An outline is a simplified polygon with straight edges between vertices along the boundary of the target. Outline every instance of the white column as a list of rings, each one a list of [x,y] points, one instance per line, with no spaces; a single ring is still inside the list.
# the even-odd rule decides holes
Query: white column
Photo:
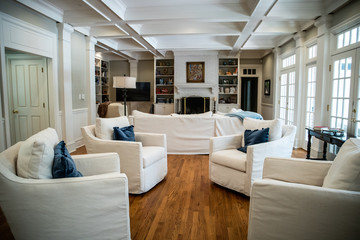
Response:
[[[330,92],[329,90],[330,84],[329,80],[331,76],[329,70],[330,58],[331,60],[330,51],[330,35],[329,31],[331,19],[330,15],[326,16],[323,16],[315,21],[314,25],[318,28],[317,41],[317,61],[316,68],[317,66],[316,79],[316,97],[314,119],[314,125],[317,126],[322,125],[320,126],[326,125],[329,123],[327,118],[328,114],[327,107]],[[312,157],[318,158],[323,156],[323,142],[313,137],[313,142],[311,146],[312,152],[311,158]]]
[[[129,60],[130,66],[130,76],[133,77],[137,77],[138,64],[138,60]]]
[[[62,137],[65,142],[69,145],[74,141],[73,136],[73,125],[72,102],[72,90],[71,67],[71,35],[74,30],[70,25],[61,23],[57,23],[59,33],[58,38],[59,36],[59,82],[60,94],[59,99],[61,103],[62,119]]]
[[[95,124],[96,114],[96,101],[95,80],[95,45],[97,41],[95,38],[91,37],[86,37],[86,72],[87,86],[88,114],[88,124],[90,125]]]
[[[274,59],[274,69],[273,71],[274,73],[272,86],[270,87],[274,87],[273,92],[273,118],[277,118],[278,117],[279,105],[280,97],[279,99],[280,93],[280,60],[279,53],[280,49],[281,48],[277,47],[273,49]]]

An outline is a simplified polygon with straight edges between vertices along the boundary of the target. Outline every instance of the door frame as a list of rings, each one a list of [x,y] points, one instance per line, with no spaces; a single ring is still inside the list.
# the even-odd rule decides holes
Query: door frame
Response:
[[[11,109],[13,105],[13,95],[11,83],[12,79],[11,78],[12,76],[11,71],[11,61],[16,60],[39,60],[44,62],[44,78],[46,78],[46,84],[47,86],[46,91],[47,89],[46,103],[45,116],[47,119],[47,127],[51,126],[50,125],[49,101],[49,92],[47,68],[47,59],[43,57],[29,54],[25,53],[21,53],[17,54],[6,54],[7,74],[8,80],[7,78],[8,84],[8,111],[9,117],[12,122],[14,118]],[[14,143],[14,139],[16,139],[14,125],[13,123],[10,123],[10,134],[11,138],[10,140],[13,145]]]
[[[0,111],[0,119],[3,120],[3,125],[0,126],[0,139],[1,137],[0,144],[2,141],[4,146],[0,146],[0,150],[3,150],[11,146],[10,123],[9,108],[7,86],[8,77],[6,65],[5,48],[14,49],[23,52],[45,57],[47,58],[47,72],[49,95],[49,106],[50,126],[56,129],[59,135],[61,133],[61,129],[59,115],[58,71],[58,54],[57,49],[58,43],[57,34],[54,33],[11,16],[0,11],[0,63],[2,92],[1,93],[1,103],[2,111]],[[24,33],[31,37],[31,41],[29,38],[18,37],[10,38],[9,34],[7,34],[10,30],[20,36]]]

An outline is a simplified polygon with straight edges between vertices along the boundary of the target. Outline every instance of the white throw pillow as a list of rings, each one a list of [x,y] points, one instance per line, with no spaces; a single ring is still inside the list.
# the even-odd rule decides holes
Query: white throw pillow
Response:
[[[228,112],[231,113],[241,112],[244,110],[240,109],[233,108]]]
[[[52,168],[54,157],[54,148],[59,142],[58,136],[56,130],[51,128],[47,128],[30,137],[23,142],[19,150],[17,162],[17,175],[24,178],[43,179],[48,179],[52,178]]]
[[[245,118],[243,121],[244,128],[247,130],[252,130],[265,128],[269,128],[269,141],[273,141],[281,138],[282,134],[282,128],[283,124],[282,120],[278,119],[270,120],[261,120],[250,118]]]
[[[129,122],[127,117],[125,116],[121,116],[123,117],[109,118],[98,118],[96,119],[95,132],[96,137],[106,140],[113,140],[113,127],[117,127],[121,128],[127,126],[129,126]]]
[[[333,162],[325,178],[324,177],[323,187],[338,189],[356,191],[360,191],[360,139],[350,138],[343,144]]]

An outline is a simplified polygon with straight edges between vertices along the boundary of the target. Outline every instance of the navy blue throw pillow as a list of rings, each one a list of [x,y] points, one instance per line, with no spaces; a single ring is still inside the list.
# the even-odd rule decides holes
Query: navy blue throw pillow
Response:
[[[121,128],[117,127],[113,127],[114,131],[114,140],[129,141],[135,141],[134,126],[132,125],[124,127]]]
[[[53,178],[58,178],[77,177],[82,177],[83,175],[78,171],[77,171],[75,163],[69,153],[65,145],[64,141],[61,141],[55,146],[54,151],[54,159],[53,163],[52,172]]]
[[[256,130],[245,130],[244,134],[244,138],[245,146],[243,147],[238,148],[238,150],[243,152],[246,153],[247,153],[247,147],[250,145],[258,144],[261,143],[268,142],[269,136],[269,128],[264,128],[266,129]]]

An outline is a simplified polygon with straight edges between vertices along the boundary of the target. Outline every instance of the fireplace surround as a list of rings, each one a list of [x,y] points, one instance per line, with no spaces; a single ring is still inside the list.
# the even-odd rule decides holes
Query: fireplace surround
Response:
[[[195,96],[191,97],[185,97],[181,98],[181,109],[180,113],[183,114],[194,114],[203,113],[209,111],[210,111],[210,97],[204,97]]]

